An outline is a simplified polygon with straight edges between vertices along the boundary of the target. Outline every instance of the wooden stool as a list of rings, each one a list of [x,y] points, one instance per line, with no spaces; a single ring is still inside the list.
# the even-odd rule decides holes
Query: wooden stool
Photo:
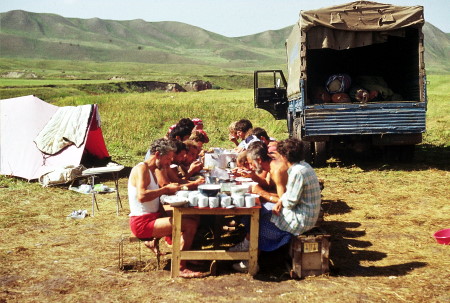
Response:
[[[160,256],[164,254],[160,253],[159,242],[160,238],[141,239],[134,236],[122,236],[119,242],[119,249],[118,247],[119,253],[119,270],[123,270],[125,269],[124,260],[124,243],[135,243],[137,242],[139,246],[139,263],[142,263],[142,258],[141,243],[145,241],[150,241],[154,240],[155,242],[155,246],[156,252],[155,252],[157,263],[157,268],[159,271],[160,267]]]

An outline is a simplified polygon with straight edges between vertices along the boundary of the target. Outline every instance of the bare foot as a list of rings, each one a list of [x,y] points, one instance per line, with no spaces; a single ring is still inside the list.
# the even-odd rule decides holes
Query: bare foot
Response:
[[[165,255],[165,253],[161,253],[159,247],[159,238],[153,238],[153,239],[148,241],[144,241],[144,245],[151,250],[152,250],[153,253],[158,256],[159,255]]]
[[[179,277],[186,278],[201,278],[206,276],[208,274],[206,273],[193,271],[186,268],[186,269],[180,271],[179,276]]]

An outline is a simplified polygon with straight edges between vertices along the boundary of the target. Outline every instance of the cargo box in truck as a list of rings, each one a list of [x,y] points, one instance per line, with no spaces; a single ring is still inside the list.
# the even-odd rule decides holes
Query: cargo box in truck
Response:
[[[300,17],[286,41],[287,78],[281,70],[270,70],[254,71],[254,95],[255,107],[267,110],[277,119],[286,119],[290,136],[303,140],[305,148],[305,159],[317,166],[325,164],[327,159],[334,154],[351,150],[362,153],[377,151],[390,155],[399,160],[412,160],[415,145],[422,141],[422,135],[425,131],[425,116],[427,107],[426,80],[424,61],[424,46],[422,29],[424,18],[422,6],[397,6],[366,1],[359,1],[320,9],[300,12]]]

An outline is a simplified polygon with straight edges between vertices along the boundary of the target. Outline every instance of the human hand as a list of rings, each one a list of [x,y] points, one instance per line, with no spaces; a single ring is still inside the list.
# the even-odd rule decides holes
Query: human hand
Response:
[[[168,194],[174,194],[178,191],[180,190],[181,186],[177,183],[170,183],[164,186],[164,187],[166,190]]]
[[[189,168],[188,172],[192,174],[201,171],[203,167],[203,163],[201,161],[197,160],[193,162],[192,162]]]
[[[230,133],[228,137],[230,139],[228,140],[236,144],[237,146],[237,142],[238,142],[236,137],[232,134]]]
[[[194,182],[196,185],[200,185],[205,183],[205,179],[204,177],[200,177]]]
[[[282,204],[280,199],[275,205],[272,210],[272,211],[275,215],[279,216],[282,208]]]

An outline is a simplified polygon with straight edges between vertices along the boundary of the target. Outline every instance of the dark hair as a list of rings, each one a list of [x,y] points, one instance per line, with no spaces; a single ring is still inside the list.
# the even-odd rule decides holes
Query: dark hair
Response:
[[[253,160],[260,159],[264,162],[271,161],[271,159],[268,154],[268,150],[266,145],[263,142],[259,141],[254,141],[248,146],[247,151],[247,157],[249,157]]]
[[[157,151],[158,152],[163,156],[168,154],[169,152],[177,150],[173,140],[162,138],[160,139],[157,139],[153,141],[150,147],[151,154],[155,155]]]
[[[186,144],[185,144],[181,141],[173,139],[171,139],[173,142],[176,148],[175,152],[176,154],[180,154],[183,151],[187,151],[187,149]]]
[[[209,142],[209,139],[205,132],[200,130],[196,130],[195,132],[194,130],[189,138],[189,140],[192,140],[197,142],[201,142],[205,144]]]
[[[289,139],[283,140],[278,142],[277,146],[277,150],[280,155],[285,157],[289,163],[297,163],[303,160],[304,160],[303,151],[303,144],[300,140],[292,138],[293,139]]]
[[[253,127],[251,122],[249,120],[245,119],[240,119],[242,120],[237,121],[235,126],[235,130],[237,131],[241,131],[245,133],[249,131]]]
[[[169,134],[169,138],[176,139],[177,135],[182,141],[186,136],[190,136],[192,130],[187,127],[188,126],[184,126],[176,125]]]
[[[187,118],[183,118],[178,121],[177,125],[182,127],[186,127],[190,129],[190,131],[191,133],[195,126],[195,125],[193,121],[191,119]]]
[[[263,137],[269,141],[270,141],[270,138],[267,133],[264,129],[260,127],[255,127],[257,128],[253,128],[252,133],[255,136],[259,139],[262,137]]]

